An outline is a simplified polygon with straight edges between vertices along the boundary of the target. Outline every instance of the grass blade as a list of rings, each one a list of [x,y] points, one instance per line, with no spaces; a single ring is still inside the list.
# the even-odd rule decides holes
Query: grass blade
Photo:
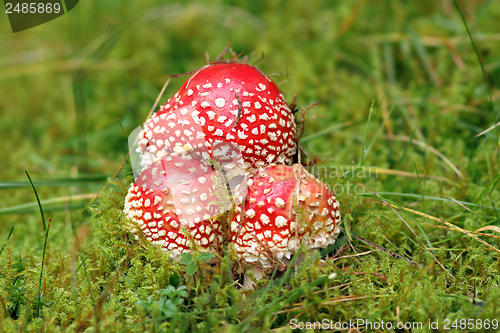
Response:
[[[430,219],[444,224],[456,231],[463,233],[479,242],[500,254],[500,250],[494,247],[490,244],[486,242],[479,238],[471,232],[467,230],[461,228],[451,223],[433,216],[408,208],[400,206],[393,202],[384,202],[383,205],[390,207],[395,208]],[[372,197],[375,198],[383,198],[376,194],[373,194]],[[430,245],[432,251],[432,245]]]
[[[385,118],[384,119],[382,123],[379,127],[374,135],[366,152],[366,154],[368,154],[372,147],[376,139],[380,133],[382,129],[390,117],[395,108],[395,104],[394,104],[389,111],[389,112]],[[383,102],[382,100],[381,104],[381,106]]]
[[[483,198],[487,191],[491,188],[492,191],[500,179],[500,174],[498,174],[492,182],[487,186],[486,187],[481,193],[475,200],[474,203],[477,204],[477,202]],[[491,195],[491,190],[490,193],[489,195]]]
[[[463,175],[458,169],[449,159],[436,149],[422,141],[416,140],[412,140],[414,144],[419,146],[425,149],[427,149],[440,158],[449,166],[453,169],[453,170],[459,177],[463,179],[464,177]],[[395,136],[387,136],[388,139],[393,140],[404,141],[409,142],[410,140],[411,139],[405,136],[393,135]]]
[[[39,209],[41,214],[43,226],[43,230],[45,231],[46,230],[46,226],[43,209],[38,195],[35,187],[27,171],[25,169],[25,172],[34,191],[37,201]]]
[[[399,161],[395,169],[398,170],[401,168],[402,164],[407,153],[408,149],[409,148],[411,144],[413,139],[416,132],[416,128],[415,128],[411,136]]]
[[[43,247],[42,262],[39,279],[39,282],[36,295],[37,299],[36,304],[36,317],[39,317],[40,313],[40,308],[42,300],[42,295],[41,291],[42,285],[42,280],[45,261],[45,258],[48,240],[48,236],[50,228],[51,222],[51,218],[49,218],[49,222],[45,234],[44,246]]]
[[[336,124],[324,130],[322,130],[318,132],[307,136],[300,139],[300,143],[302,144],[318,137],[326,135],[332,132],[346,127],[352,124],[350,123],[352,122],[347,122],[340,124]]]
[[[37,206],[46,205],[57,203],[66,202],[73,200],[77,201],[80,200],[88,200],[93,198],[97,195],[94,192],[85,194],[55,198],[29,203],[8,207],[0,209],[0,214],[17,213],[30,213],[29,209],[33,208]]]
[[[448,202],[452,202],[463,205],[481,208],[487,209],[495,211],[499,211],[500,209],[497,209],[493,207],[485,206],[468,202],[456,200],[447,199],[438,197],[430,196],[424,196],[425,199],[430,200],[443,201]],[[386,196],[386,195],[390,195],[404,197],[408,197],[420,199],[423,197],[419,194],[409,193],[385,192],[377,192],[378,194]],[[373,193],[368,193],[370,194],[360,194],[360,196],[365,196],[372,197]]]
[[[421,193],[422,197],[422,202],[424,212],[425,210],[425,203],[424,194],[420,178],[415,162],[413,162],[414,166],[417,176]]]
[[[11,236],[13,232],[14,228],[14,226],[13,226],[10,231],[6,240],[1,250],[0,251],[0,255],[1,255],[7,244],[7,243]]]
[[[97,176],[93,176],[74,178],[49,179],[43,180],[33,181],[33,183],[21,181],[10,181],[0,182],[0,189],[17,188],[28,187],[33,185],[38,187],[42,186],[47,187],[79,187],[85,185],[89,185],[89,183],[95,183],[95,186],[101,186],[101,182],[105,181],[110,175],[99,175]]]
[[[375,100],[373,100],[371,105],[370,107],[368,119],[366,127],[364,141],[363,146],[363,150],[359,166],[362,166],[364,162],[365,154],[367,153],[367,149],[366,145],[368,134],[371,118],[373,110],[373,105],[374,107]]]
[[[456,1],[457,0],[453,0],[454,3],[460,15],[462,20],[465,27],[471,43],[478,60],[483,76],[485,84],[487,88],[490,101],[490,104],[492,112],[495,112],[490,86],[488,82],[487,76],[476,46],[473,39],[467,24],[465,18]],[[496,138],[497,142],[500,141],[500,128],[496,125]],[[499,122],[500,116],[500,111],[496,117],[495,123]],[[496,153],[497,159],[497,165],[500,165],[500,156]]]

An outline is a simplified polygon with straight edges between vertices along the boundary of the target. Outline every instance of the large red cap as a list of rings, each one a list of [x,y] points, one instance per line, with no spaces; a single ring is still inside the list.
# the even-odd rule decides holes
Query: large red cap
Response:
[[[271,163],[280,163],[289,164],[296,149],[296,128],[293,116],[279,89],[269,77],[255,67],[247,64],[233,63],[219,64],[209,65],[198,71],[187,80],[173,97],[158,111],[156,116],[163,115],[184,114],[188,120],[196,118],[196,123],[201,126],[211,154],[211,147],[214,142],[235,142],[238,146],[249,169]]]

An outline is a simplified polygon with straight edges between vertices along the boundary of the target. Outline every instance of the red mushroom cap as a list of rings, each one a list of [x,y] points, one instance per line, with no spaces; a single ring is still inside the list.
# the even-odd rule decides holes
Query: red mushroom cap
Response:
[[[277,165],[271,165],[260,169],[255,174],[246,176],[248,194],[238,206],[233,216],[231,226],[231,240],[235,245],[238,255],[247,262],[260,262],[264,268],[277,259],[290,258],[303,243],[307,249],[322,248],[334,243],[340,231],[340,220],[339,205],[333,193],[319,180],[314,177],[300,165],[294,164],[293,166]]]
[[[216,252],[221,241],[220,223],[217,218],[233,207],[221,174],[217,172],[207,163],[187,155],[181,156],[174,154],[152,164],[142,171],[136,182],[132,184],[126,197],[124,213],[135,222],[148,240],[171,252],[171,257],[178,258],[182,252],[189,252],[196,247],[200,250]],[[137,234],[138,230],[134,227],[133,231]]]
[[[207,149],[211,158],[214,151],[213,146],[216,142],[228,142],[235,143],[241,152],[248,169],[271,163],[290,163],[296,149],[296,128],[293,116],[280,91],[270,78],[255,67],[246,64],[234,63],[219,64],[209,65],[198,71],[187,80],[173,97],[157,113],[153,118],[153,122],[164,115],[171,120],[175,119],[177,128],[172,129],[181,133],[194,122],[197,126],[201,127],[201,131],[190,131],[197,137],[199,132],[203,133]],[[152,130],[150,134],[143,133],[143,137],[149,145],[156,153],[164,148],[152,140],[161,134]],[[145,127],[151,127],[150,120]],[[199,146],[197,141],[192,146]]]

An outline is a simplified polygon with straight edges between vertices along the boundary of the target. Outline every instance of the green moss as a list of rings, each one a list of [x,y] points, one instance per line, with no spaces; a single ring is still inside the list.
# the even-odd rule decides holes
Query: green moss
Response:
[[[489,80],[493,106],[474,50],[457,9],[447,2],[394,0],[383,3],[350,0],[334,1],[265,0],[182,2],[147,0],[123,4],[114,1],[82,2],[68,14],[29,31],[13,34],[5,33],[0,43],[0,131],[2,135],[1,168],[0,249],[14,226],[14,231],[0,254],[0,332],[160,332],[199,332],[291,331],[289,321],[338,323],[353,321],[423,323],[423,331],[444,331],[445,320],[479,320],[499,318],[500,286],[499,246],[498,136],[495,129],[479,137],[475,136],[498,121],[498,78],[500,45],[496,43],[500,8],[497,2],[458,2],[468,24]],[[233,249],[229,246],[223,258],[211,263],[201,260],[189,269],[143,239],[135,239],[122,212],[124,198],[132,179],[128,165],[111,181],[128,152],[127,135],[144,120],[166,79],[164,75],[186,72],[205,64],[205,50],[214,60],[230,39],[234,51],[257,52],[252,61],[265,54],[258,67],[272,75],[289,103],[296,92],[298,107],[320,103],[305,113],[304,149],[322,166],[319,170],[308,169],[336,192],[347,232],[329,250],[307,252],[301,264],[261,280],[255,291],[240,290]],[[159,289],[185,287],[188,294],[174,315],[163,318],[136,303],[149,299],[160,302]],[[39,281],[45,236],[37,205],[16,207],[36,200],[23,172],[29,171],[41,200],[53,200],[44,204],[45,220],[51,220],[41,285]],[[437,221],[384,205],[384,201],[436,217],[469,231],[491,225],[480,236],[491,248]],[[83,75],[76,81],[69,62],[81,56],[85,58]],[[164,104],[184,80],[173,79],[160,101]],[[100,192],[99,199],[87,207],[80,195]],[[38,291],[43,291],[40,315],[36,310]],[[355,237],[359,236],[382,248],[374,248]],[[0,28],[10,32],[7,20],[3,20]],[[428,323],[438,321],[441,326],[433,330]],[[363,170],[357,171],[365,149]],[[484,326],[473,331],[492,331]],[[367,125],[371,104],[374,110]]]

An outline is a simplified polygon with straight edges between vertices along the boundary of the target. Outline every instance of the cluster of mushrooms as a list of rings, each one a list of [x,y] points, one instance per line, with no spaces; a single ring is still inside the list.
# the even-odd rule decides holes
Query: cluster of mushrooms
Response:
[[[161,247],[176,261],[182,253],[209,252],[220,255],[229,249],[239,258],[236,266],[240,272],[250,272],[257,278],[273,270],[277,263],[285,267],[301,245],[306,249],[324,248],[334,243],[340,231],[339,203],[327,186],[308,172],[301,164],[291,164],[297,149],[297,130],[294,116],[280,91],[271,78],[254,66],[233,61],[212,63],[196,71],[164,105],[146,121],[137,137],[135,150],[139,157],[140,165],[135,182],[131,185],[125,200],[124,212],[133,222],[131,228],[138,238],[141,233],[147,240]]]

